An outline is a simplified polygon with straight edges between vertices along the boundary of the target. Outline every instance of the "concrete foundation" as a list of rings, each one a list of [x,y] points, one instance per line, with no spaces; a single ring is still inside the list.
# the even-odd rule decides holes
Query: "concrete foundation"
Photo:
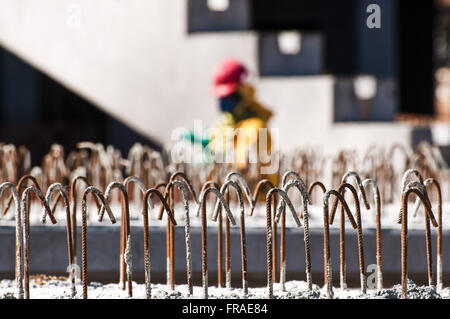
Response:
[[[89,226],[88,231],[88,272],[89,280],[112,282],[119,281],[119,226]],[[30,268],[32,273],[65,274],[68,265],[65,226],[33,226],[31,230],[31,245]],[[248,228],[247,233],[248,273],[250,286],[264,286],[266,279],[266,236],[264,228]],[[383,271],[386,287],[400,282],[401,267],[400,232],[396,230],[384,230],[382,234],[383,242]],[[304,253],[303,230],[288,228],[286,236],[287,245],[286,260],[288,280],[299,280],[304,279],[305,258]],[[408,271],[410,279],[426,284],[426,255],[424,231],[409,230],[408,239]],[[152,282],[164,282],[166,268],[165,229],[161,227],[151,227],[150,232],[150,250],[152,273]],[[0,252],[0,271],[1,279],[14,277],[14,227],[2,226],[0,230],[0,241],[2,245]],[[354,230],[347,229],[346,237],[347,275],[349,286],[359,286],[359,271],[356,234]],[[312,229],[311,234],[311,258],[314,284],[323,284],[323,232],[319,229]],[[139,282],[143,280],[144,261],[143,256],[143,228],[134,225],[131,230],[132,238],[133,270],[133,279]],[[177,226],[175,231],[177,284],[186,283],[185,274],[184,227]],[[239,228],[233,228],[231,238],[231,263],[233,280],[239,288],[241,272]],[[216,227],[208,227],[208,266],[212,285],[216,285],[217,265],[217,236]],[[200,284],[201,260],[201,233],[199,228],[192,228],[192,257],[195,284]],[[339,229],[331,229],[330,236],[334,283],[337,287],[339,279]],[[375,229],[364,229],[365,268],[376,263],[375,254]],[[450,231],[443,231],[443,237],[444,257],[443,255],[444,284],[448,285],[450,281],[450,255],[445,253],[450,245]],[[433,269],[436,270],[436,250],[435,237],[433,234]],[[81,264],[81,237],[78,238],[78,264]],[[81,236],[81,227],[77,232]]]

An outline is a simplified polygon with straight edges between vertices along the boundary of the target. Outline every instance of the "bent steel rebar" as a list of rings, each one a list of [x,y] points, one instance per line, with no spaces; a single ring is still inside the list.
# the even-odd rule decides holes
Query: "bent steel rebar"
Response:
[[[89,186],[84,190],[81,203],[82,209],[82,273],[83,299],[87,299],[88,295],[87,286],[87,197],[91,192],[93,196],[98,197],[102,203],[105,208],[109,218],[112,224],[116,224],[116,220],[109,205],[104,196],[102,192],[97,188],[93,186]]]
[[[204,299],[208,299],[208,277],[207,254],[207,229],[206,206],[206,201],[208,194],[212,192],[218,197],[221,202],[223,207],[225,208],[226,214],[232,225],[236,225],[234,218],[228,205],[225,199],[222,194],[216,187],[210,187],[200,194],[201,212],[202,236],[202,279],[203,295]]]
[[[427,190],[427,186],[435,186],[437,194],[437,198],[438,204],[437,209],[438,217],[437,224],[438,222],[437,233],[437,272],[436,276],[437,282],[437,288],[440,292],[443,288],[443,266],[442,243],[442,202],[442,194],[440,184],[436,179],[430,178],[425,180],[424,184]]]
[[[340,216],[340,258],[341,262],[340,267],[340,277],[341,289],[347,289],[346,279],[346,275],[345,250],[345,224],[344,211],[341,205]],[[347,182],[350,177],[355,177],[358,188],[361,193],[366,209],[370,209],[370,207],[365,190],[363,186],[362,181],[358,173],[354,171],[348,171],[343,177],[341,181],[341,185],[348,184]],[[334,220],[334,216],[337,208],[338,203],[338,199],[336,197],[332,204],[330,220]],[[348,216],[352,225],[355,229],[354,224],[355,225],[353,217]],[[338,190],[345,197],[345,191],[346,187]],[[356,197],[356,201],[360,202]]]
[[[192,272],[192,259],[191,244],[190,227],[189,204],[189,193],[188,191],[189,187],[184,180],[179,181],[174,179],[170,182],[165,191],[170,193],[172,188],[175,187],[179,188],[182,192],[182,196],[184,204],[185,216],[185,240],[186,262],[186,268],[188,291],[189,296],[193,293]]]
[[[138,187],[142,194],[143,195],[147,189],[145,185],[138,177],[134,176],[129,176],[123,180],[123,184],[126,190],[128,191],[128,188],[131,183],[135,183],[137,187]],[[154,209],[154,205],[150,198],[149,197],[150,209]]]
[[[340,230],[339,235],[340,240],[339,244],[340,248],[340,286],[342,290],[347,289],[346,274],[346,263],[345,236],[346,230],[345,223],[345,210],[341,204],[340,215]],[[334,220],[335,213],[339,203],[335,200],[332,206],[330,216],[330,225],[332,220]],[[356,224],[352,215],[348,215],[348,218],[354,229]],[[345,195],[345,186],[341,189],[340,187],[337,191],[345,198],[344,193]],[[348,184],[349,183],[342,183],[341,185]]]
[[[167,283],[171,288],[173,291],[175,287],[175,251],[174,226],[168,218],[167,223],[166,241],[167,261]],[[170,185],[171,182],[178,178],[182,180],[191,194],[196,204],[198,204],[198,200],[194,189],[190,181],[187,177],[183,172],[177,171],[170,176],[168,184]],[[166,187],[164,195],[171,209],[174,209],[175,202],[173,190],[174,189]],[[161,206],[159,212],[158,219],[162,219],[164,206]]]
[[[28,174],[23,176],[18,180],[16,191],[17,189],[20,196],[22,192],[26,185],[26,183],[29,179],[31,181],[33,185],[37,188],[39,187],[39,184],[34,176]],[[2,216],[5,216],[7,212],[8,212],[13,201],[13,195],[12,193],[8,199],[7,205],[4,208],[2,212]]]
[[[222,222],[222,210],[220,206],[218,213],[217,242],[217,287],[223,287],[223,243],[222,238],[223,230],[222,232],[223,227]],[[219,185],[216,182],[210,181],[205,183],[204,183],[200,192],[202,193],[209,187],[214,187],[220,189]],[[227,248],[229,246],[229,242],[227,236],[225,240]],[[198,209],[196,216],[198,217],[200,213],[200,206],[199,204]]]
[[[404,300],[407,296],[407,237],[408,227],[407,223],[408,207],[408,196],[413,193],[417,195],[425,206],[425,214],[427,215],[434,227],[437,227],[437,223],[431,210],[429,203],[426,198],[426,193],[425,189],[421,187],[423,185],[417,182],[413,182],[407,185],[406,189],[402,195],[402,214],[401,247],[402,269],[401,279],[402,291],[401,295]]]
[[[376,208],[376,250],[377,272],[377,290],[379,291],[383,289],[383,285],[382,262],[382,247],[381,224],[381,205],[380,194],[378,186],[375,180],[371,179],[367,179],[363,181],[363,187],[365,188],[369,185],[372,192]],[[361,192],[359,194],[361,197]]]
[[[360,276],[361,286],[361,291],[364,295],[367,290],[366,278],[365,274],[364,255],[363,243],[362,226],[361,216],[360,209],[360,205],[357,192],[355,188],[351,184],[347,183],[342,183],[338,189],[338,191],[344,198],[344,189],[349,189],[353,196],[356,215],[356,226],[355,228],[354,220],[352,221],[351,215],[348,214],[351,223],[354,229],[356,228],[357,230],[358,253],[359,259]],[[346,278],[346,274],[345,249],[345,234],[344,232],[342,237],[341,235],[341,243],[340,247],[341,255],[341,277],[341,289],[347,289]],[[344,214],[341,214],[341,229],[345,227]],[[330,218],[330,225],[333,224],[334,217],[335,215],[335,211],[332,211]]]
[[[288,206],[298,227],[302,226],[293,206],[285,191],[279,188],[272,188],[266,195],[266,231],[267,265],[267,295],[269,299],[273,298],[273,267],[272,263],[273,259],[272,254],[273,249],[272,244],[273,241],[272,236],[272,220],[271,203],[274,197],[274,194],[277,193],[281,196]]]
[[[54,192],[58,192],[63,199],[66,212],[66,232],[68,252],[68,263],[70,271],[70,276],[69,276],[71,283],[72,298],[76,296],[75,277],[74,271],[76,270],[72,267],[73,255],[73,246],[72,239],[73,241],[71,222],[70,201],[65,186],[60,183],[54,183],[48,187],[45,199],[47,203],[50,203],[51,198]],[[42,219],[44,219],[47,212],[46,208],[44,206],[42,212],[43,216]]]
[[[11,189],[12,196],[14,200],[15,208],[15,278],[17,286],[19,299],[24,299],[24,290],[23,286],[24,280],[24,272],[23,268],[24,266],[23,243],[23,236],[24,232],[22,228],[21,207],[20,196],[14,184],[9,182],[5,182],[0,185],[0,199],[5,189]]]
[[[241,256],[242,278],[242,285],[245,297],[248,293],[247,265],[246,235],[245,230],[245,209],[243,195],[241,187],[235,182],[231,180],[229,180],[223,184],[220,191],[225,197],[225,193],[228,192],[229,188],[232,187],[235,189],[238,197],[240,210],[240,228],[241,250]],[[229,267],[226,271],[226,287],[230,289],[231,287],[231,270]],[[221,206],[221,202],[218,202],[211,220],[216,221],[217,220]],[[230,258],[226,264],[230,264],[231,260]],[[230,233],[228,227],[226,230]]]
[[[437,286],[438,290],[441,290],[443,286],[442,267],[442,195],[440,185],[438,181],[433,178],[426,179],[423,184],[428,197],[428,186],[432,185],[435,187],[437,194],[437,205],[438,203],[437,211],[438,216],[437,224],[438,222],[437,233],[437,272],[436,276],[437,282]],[[428,281],[430,286],[434,286],[434,282],[432,266],[432,247],[431,240],[430,221],[426,213],[424,216],[425,218],[426,240],[428,268]],[[419,198],[417,198],[415,204],[413,216],[417,213],[420,203],[421,203]]]
[[[19,195],[21,195],[26,186],[26,184],[29,180],[33,185],[34,187],[42,193],[41,187],[40,186],[38,182],[34,176],[28,174],[23,176],[19,179],[17,186],[17,189],[19,193]],[[13,197],[13,195],[11,195],[8,201],[7,205],[3,211],[3,215],[5,215],[7,211],[8,211],[12,201]],[[56,223],[56,221],[54,217],[53,212],[49,215],[50,221],[51,219],[52,224]],[[30,198],[27,203],[28,207],[30,204]],[[45,224],[45,219],[41,221]]]
[[[263,190],[268,188],[268,190],[275,188],[275,187],[272,182],[266,179],[263,179],[259,181],[255,187],[252,197],[253,199],[253,204],[250,211],[249,215],[252,216],[258,200]]]
[[[169,183],[177,179],[180,179],[185,183],[188,190],[196,204],[199,205],[199,201],[194,188],[193,187],[191,182],[184,172],[177,171],[171,175],[169,179]],[[159,211],[158,218],[160,220],[162,219],[163,211],[164,207],[162,205]],[[156,186],[164,186],[168,185],[164,183],[160,183],[155,186],[155,188],[159,188]]]
[[[306,274],[308,289],[310,292],[312,289],[312,280],[311,263],[309,222],[308,205],[310,202],[306,186],[299,176],[295,174],[295,178],[286,183],[286,179],[284,178],[283,190],[287,193],[291,187],[296,187],[301,194],[303,206],[303,214],[304,236],[305,254]],[[282,254],[280,257],[281,270],[280,268],[280,280],[282,291],[285,291],[286,271],[286,264],[285,247],[286,243],[285,236],[285,205],[283,200],[281,199],[276,217],[277,223],[281,215],[281,250]],[[289,173],[288,171],[285,176]]]
[[[231,249],[230,241],[231,243],[230,228],[230,222],[228,218],[225,218],[225,275],[226,277],[225,284],[227,288],[231,288]],[[224,184],[231,180],[236,182],[239,182],[241,190],[243,189],[249,202],[251,211],[253,208],[254,203],[250,189],[247,183],[241,174],[236,172],[231,172],[226,175],[225,179]],[[213,216],[217,216],[219,214],[222,219],[222,215],[221,209],[219,206],[219,200],[216,200],[216,204],[214,210]],[[229,191],[228,186],[225,194],[223,195],[229,205]],[[220,235],[222,235],[222,220],[220,218],[218,225],[218,230],[220,230]],[[222,259],[222,253],[218,251],[218,258]],[[221,239],[218,238],[218,242],[220,239],[220,247],[221,245]]]
[[[339,200],[349,219],[353,220],[352,225],[355,229],[355,226],[353,226],[355,223],[349,208],[344,198],[338,191],[334,190],[330,190],[326,192],[323,198],[323,221],[324,241],[323,239],[324,247],[324,285],[326,285],[327,294],[328,298],[333,298],[332,279],[332,270],[330,249],[329,238],[329,199],[332,194]]]
[[[53,217],[50,208],[47,202],[39,189],[33,186],[29,186],[31,187],[26,188],[22,194],[22,199],[21,197],[22,205],[21,204],[22,211],[22,215],[23,245],[24,267],[24,282],[25,298],[28,299],[30,298],[29,283],[29,266],[30,246],[29,241],[30,227],[30,223],[29,216],[30,218],[29,210],[30,208],[27,203],[32,191],[35,194],[41,202],[49,216]],[[52,222],[54,225],[57,221],[53,218]],[[40,220],[43,221],[44,219]]]
[[[130,221],[129,206],[128,195],[127,191],[125,187],[122,183],[118,182],[111,182],[108,186],[105,193],[105,198],[106,202],[110,203],[111,195],[112,191],[117,188],[122,196],[121,226],[120,247],[120,278],[119,282],[121,286],[122,290],[125,290],[125,278],[128,285],[128,293],[129,297],[132,297],[132,293],[131,264],[127,264],[124,256],[127,245],[128,239],[130,236]],[[97,221],[102,222],[105,205],[103,205]]]
[[[78,204],[77,199],[78,198],[77,191],[77,187],[80,181],[84,182],[88,188],[91,184],[87,178],[83,176],[77,176],[72,179],[70,186],[70,199],[72,204],[71,217],[71,224],[72,228],[71,232],[73,249],[72,248],[73,258],[71,262],[72,265],[76,265],[78,261],[77,260],[77,239],[78,241],[77,232],[77,208]],[[99,211],[100,211],[101,207],[97,197],[94,197],[94,201]],[[60,193],[59,196],[63,196]]]
[[[145,193],[146,189],[147,189],[145,185],[138,177],[134,176],[129,176],[122,182],[128,195],[129,185],[132,183],[134,183],[142,193],[142,197]],[[126,281],[126,275],[124,269],[126,264],[125,259],[125,257],[122,261],[121,272],[120,276],[122,284]],[[124,228],[121,224],[121,229],[122,237],[126,238],[125,234],[124,233]],[[150,198],[149,197],[150,208],[153,209],[154,205]],[[103,213],[105,208],[101,208],[101,213]],[[121,250],[125,249],[122,246]],[[131,258],[130,254],[127,256]],[[131,271],[131,267],[128,267],[129,269]],[[127,244],[128,246],[128,242],[127,240]],[[129,234],[128,237],[130,237]],[[127,273],[128,275],[128,270]]]
[[[273,250],[272,254],[273,262],[272,260],[273,266],[273,282],[276,283],[277,281],[277,241],[277,228],[275,218],[277,210],[278,203],[276,197],[273,201],[272,231],[273,233],[272,240],[272,246]],[[275,188],[272,182],[266,179],[262,179],[256,184],[253,194],[253,206],[250,211],[249,215],[252,216],[258,200],[264,189],[268,189],[269,190]]]
[[[414,169],[409,169],[403,174],[401,184],[401,193],[403,194],[405,191],[409,182],[411,181],[411,179],[415,177],[419,183],[423,185],[423,180],[422,176],[418,170]],[[397,223],[401,225],[402,217],[402,208],[401,208],[398,215]],[[430,202],[428,200],[428,204],[430,204],[430,208],[432,207]]]
[[[281,276],[286,277],[285,258],[284,253],[286,245],[286,238],[285,231],[286,227],[285,210],[284,202],[281,200],[278,210],[277,216],[281,213],[281,221],[280,242],[281,240],[280,248],[280,280],[282,284],[282,288],[284,291],[284,283],[282,279],[281,281]],[[297,172],[293,171],[288,171],[283,174],[281,184],[284,189],[289,178],[293,178],[298,181],[300,185],[296,186],[300,191],[302,195],[302,201],[306,198],[307,202],[311,205],[311,201],[308,195],[306,193],[306,197],[303,196],[303,192],[306,191],[306,184]],[[305,229],[308,233],[308,239],[309,237],[309,223],[308,216],[305,225]],[[303,213],[301,209],[298,217],[303,218]],[[308,265],[309,261],[309,258],[306,258]],[[286,192],[289,190],[285,188]],[[283,266],[283,271],[281,268]],[[308,277],[308,273],[306,276]],[[308,244],[309,246],[309,239]]]
[[[341,183],[347,183],[347,182],[350,177],[354,177],[356,180],[358,188],[362,195],[363,201],[366,208],[368,210],[370,209],[370,205],[368,201],[367,196],[360,177],[359,174],[354,171],[348,171],[343,177],[341,181]],[[335,201],[333,202],[333,206],[334,208],[337,204],[337,199],[335,199]]]
[[[315,188],[319,187],[322,190],[323,194],[323,195],[327,192],[326,188],[323,183],[319,181],[314,181],[316,182],[311,183],[308,188],[308,193],[309,197],[311,200],[312,202],[312,192],[313,192]]]
[[[248,201],[251,208],[252,209],[254,201],[252,195],[251,191],[246,181],[242,175],[240,173],[236,172],[231,172],[227,174],[225,178],[225,182],[230,181],[228,180],[238,181],[246,196]]]
[[[230,228],[230,223],[229,219],[225,218],[225,268],[226,276],[230,279],[225,281],[227,285],[231,286],[231,246],[230,241],[231,243]],[[224,184],[225,183],[231,180],[239,183],[241,190],[243,190],[246,196],[250,206],[250,210],[253,210],[254,201],[252,195],[251,191],[245,179],[240,173],[236,172],[231,172],[226,175]],[[229,190],[227,190],[225,199],[229,204]]]
[[[161,193],[157,188],[151,188],[145,192],[143,199],[143,212],[144,238],[144,255],[145,279],[146,295],[147,299],[151,299],[151,265],[150,252],[149,233],[148,202],[149,197],[155,194],[164,207],[169,219],[170,219],[175,226],[177,224],[175,220],[174,215],[164,197]]]

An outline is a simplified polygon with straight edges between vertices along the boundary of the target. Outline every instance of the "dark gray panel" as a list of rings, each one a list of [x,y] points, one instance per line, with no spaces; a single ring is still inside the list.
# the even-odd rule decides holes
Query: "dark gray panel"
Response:
[[[247,30],[251,28],[250,15],[251,0],[229,0],[229,6],[227,10],[223,11],[211,11],[208,7],[207,0],[188,0],[188,32],[226,31]]]
[[[285,76],[308,75],[314,75],[321,74],[324,68],[323,64],[324,48],[324,44],[323,37],[318,33],[301,33],[301,48],[299,52],[295,54],[284,54],[280,49],[278,41],[278,36],[280,34],[276,32],[260,33],[258,44],[259,62],[259,70],[260,76]]]
[[[362,105],[355,95],[353,82],[353,78],[337,78],[335,83],[334,94],[334,122],[355,121],[363,121]],[[398,107],[397,86],[396,81],[391,78],[383,78],[381,79],[377,79],[377,92],[374,98],[370,103],[369,109],[370,108],[368,120],[373,121],[392,121],[396,112]]]

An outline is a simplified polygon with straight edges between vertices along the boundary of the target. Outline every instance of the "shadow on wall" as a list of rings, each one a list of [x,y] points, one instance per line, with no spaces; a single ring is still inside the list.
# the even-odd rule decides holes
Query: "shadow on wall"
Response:
[[[136,142],[148,145],[160,151],[160,146],[104,112],[97,107],[18,58],[0,47],[0,142],[11,143],[18,145],[24,145],[31,150],[32,158],[32,165],[37,165],[42,157],[47,153],[53,143],[61,144],[67,152],[75,148],[75,144],[80,141],[87,140],[104,144],[112,144],[121,151],[124,156],[128,153],[128,149]]]

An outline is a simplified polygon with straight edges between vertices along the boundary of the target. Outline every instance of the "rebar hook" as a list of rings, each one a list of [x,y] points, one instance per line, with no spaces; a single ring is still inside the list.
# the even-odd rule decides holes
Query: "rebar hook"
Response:
[[[306,187],[303,181],[296,174],[296,179],[291,180],[283,185],[284,192],[285,191],[287,195],[289,190],[291,187],[295,187],[300,191],[303,205],[304,242],[305,248],[305,254],[306,274],[308,289],[310,292],[312,289],[312,276],[311,269],[310,246],[309,218],[308,209],[308,204],[310,201],[307,191]],[[284,216],[285,205],[283,198],[279,203],[276,219],[277,224],[281,215],[282,219],[281,232],[282,237],[281,242],[282,249],[281,250],[283,253],[281,258],[280,281],[282,287],[282,291],[285,291],[286,270],[285,249],[285,219],[284,221],[285,215]],[[294,219],[298,219],[297,214],[294,214]],[[296,220],[297,226],[298,228],[300,221]],[[285,178],[282,179],[286,182]]]
[[[186,261],[187,282],[188,288],[188,294],[191,295],[193,294],[192,269],[192,261],[191,244],[190,227],[189,204],[188,198],[190,197],[188,192],[189,188],[186,181],[182,180],[180,181],[173,179],[166,188],[166,192],[169,193],[173,187],[179,188],[182,192],[184,204],[185,214],[185,239]],[[174,250],[172,253],[174,254]]]
[[[91,193],[99,198],[104,206],[112,224],[116,224],[116,220],[109,205],[104,196],[102,192],[97,188],[93,186],[89,186],[84,190],[81,205],[82,203],[82,275],[83,295],[83,299],[87,299],[88,296],[87,291],[87,194]]]
[[[206,206],[206,200],[209,193],[214,193],[219,199],[222,203],[222,205],[225,209],[227,216],[233,226],[236,224],[233,216],[230,209],[221,192],[217,188],[213,187],[209,187],[200,194],[201,212],[202,234],[202,277],[203,295],[204,299],[208,299],[208,278],[207,255],[207,229]]]
[[[364,261],[363,239],[362,230],[362,225],[360,209],[360,205],[357,192],[355,188],[351,184],[347,183],[342,183],[338,189],[338,192],[341,193],[344,199],[344,189],[348,189],[352,192],[355,207],[356,215],[356,225],[350,210],[347,211],[347,215],[354,229],[357,229],[358,252],[359,260],[360,275],[361,287],[361,291],[364,295],[367,290]],[[346,278],[345,246],[345,232],[344,234],[345,224],[343,217],[345,216],[342,212],[341,217],[341,232],[340,241],[341,263],[341,269],[340,267],[341,275],[341,289],[347,289]],[[330,225],[333,224],[335,213],[335,209],[330,216]]]
[[[73,241],[71,221],[70,203],[66,188],[65,186],[60,183],[53,183],[48,187],[45,199],[47,203],[50,203],[51,197],[55,191],[59,192],[59,195],[63,198],[66,212],[66,232],[68,252],[68,262],[70,266],[73,260],[73,244],[72,239]],[[75,297],[76,295],[75,279],[73,271],[74,271],[73,267],[69,267],[71,270],[70,277],[71,283],[72,297]],[[47,212],[46,211],[45,207],[42,208],[43,220]]]
[[[275,193],[278,193],[283,199],[286,203],[294,217],[297,217],[298,222],[300,223],[297,216],[294,208],[292,204],[285,191],[279,188],[272,188],[266,195],[266,235],[267,257],[267,294],[269,299],[273,298],[273,264],[272,266],[273,258],[272,253],[273,249],[272,245],[273,241],[272,232],[272,223],[271,219],[272,217],[271,206],[271,202],[273,198]],[[301,224],[297,226],[301,227]]]
[[[150,254],[149,237],[149,233],[148,202],[148,198],[155,194],[164,207],[169,219],[170,219],[175,226],[177,224],[172,211],[168,205],[165,199],[161,193],[157,188],[151,188],[145,192],[143,199],[143,213],[144,235],[144,247],[145,277],[146,295],[147,299],[151,299],[151,263]]]
[[[343,208],[346,212],[350,220],[351,213],[349,208],[344,198],[338,191],[334,190],[330,190],[326,192],[323,198],[323,212],[324,234],[324,241],[323,239],[324,247],[324,283],[327,288],[327,294],[328,298],[333,298],[332,279],[332,270],[330,250],[329,239],[329,199],[332,194],[340,201]]]
[[[381,224],[381,205],[380,194],[378,186],[376,181],[372,179],[367,179],[363,181],[363,186],[365,189],[368,185],[372,186],[370,188],[372,191],[375,204],[376,208],[376,249],[377,271],[377,290],[380,291],[383,289],[383,285],[382,262],[382,247]],[[358,195],[361,196],[361,191]]]
[[[131,264],[126,263],[125,256],[125,250],[129,241],[128,238],[130,235],[130,219],[129,208],[128,193],[125,187],[122,183],[118,182],[111,182],[108,186],[105,193],[105,200],[109,203],[111,198],[111,194],[114,189],[118,189],[122,196],[121,230],[120,243],[121,247],[120,256],[120,283],[123,291],[125,288],[125,277],[128,285],[128,296],[132,298],[132,293]],[[103,205],[97,221],[102,222],[103,218],[103,214],[105,209],[105,205]]]
[[[433,185],[435,186],[437,194],[438,207],[437,208],[438,212],[438,216],[437,225],[438,223],[437,232],[437,286],[438,291],[443,290],[443,268],[442,261],[443,261],[442,252],[442,196],[440,184],[435,178],[430,178],[424,181],[425,190],[427,190],[428,186]],[[429,222],[428,217],[426,217],[427,235],[427,251],[430,256],[431,253],[431,242],[429,236]],[[416,200],[415,211],[416,212],[418,208],[420,203],[420,199]],[[431,280],[433,279],[431,272],[429,271],[429,283],[432,284]],[[431,260],[431,257],[427,258]],[[431,266],[429,263],[429,268]]]
[[[221,186],[220,192],[225,196],[225,193],[229,190],[230,186],[235,189],[238,197],[240,209],[240,226],[241,248],[241,256],[242,278],[242,285],[245,297],[248,293],[247,265],[246,235],[245,230],[245,209],[242,189],[239,184],[231,180],[229,180]],[[218,214],[221,207],[221,203],[219,200],[216,205],[212,219],[213,221],[217,221]],[[229,269],[227,269],[226,276],[226,284],[227,288],[231,288],[231,273]],[[228,264],[231,262],[228,260]]]
[[[411,193],[415,193],[420,199],[424,203],[426,213],[435,228],[437,225],[430,207],[426,199],[425,195],[424,190],[417,186],[422,184],[415,182],[411,182],[406,188],[402,195],[402,214],[401,247],[402,269],[402,276],[401,280],[402,288],[402,298],[406,298],[407,294],[407,230],[407,224],[408,204],[407,206],[408,197]]]
[[[19,299],[24,299],[24,289],[23,285],[24,281],[24,266],[23,243],[23,238],[24,232],[22,228],[21,207],[20,196],[14,184],[9,182],[5,182],[0,185],[0,198],[5,190],[6,189],[10,188],[15,205],[15,269],[15,276],[18,292]]]
[[[26,188],[22,194],[22,199],[21,197],[22,205],[22,216],[23,244],[24,266],[24,278],[25,296],[26,300],[30,298],[29,285],[29,258],[30,254],[29,241],[30,228],[29,213],[29,208],[27,204],[30,193],[34,192],[41,202],[49,216],[52,216],[48,203],[43,196],[40,190],[31,185],[30,187]],[[53,219],[54,225],[57,221]]]

